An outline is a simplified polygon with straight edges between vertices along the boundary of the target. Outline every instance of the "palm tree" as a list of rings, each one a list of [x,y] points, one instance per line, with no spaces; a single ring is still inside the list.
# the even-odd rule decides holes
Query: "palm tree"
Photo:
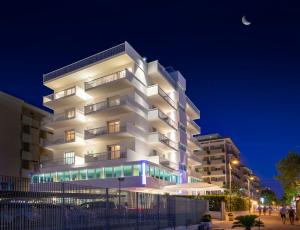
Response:
[[[262,221],[258,220],[257,219],[258,216],[256,215],[246,215],[244,216],[239,216],[234,219],[236,220],[233,224],[232,228],[239,227],[245,227],[245,230],[251,230],[252,227],[260,226],[263,227],[264,225]]]

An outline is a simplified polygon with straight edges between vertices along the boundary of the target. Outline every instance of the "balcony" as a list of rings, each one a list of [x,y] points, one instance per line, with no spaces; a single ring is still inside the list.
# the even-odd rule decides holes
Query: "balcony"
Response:
[[[84,107],[84,111],[85,115],[92,118],[101,119],[126,113],[134,110],[134,108],[132,105],[132,99],[127,96],[123,96],[125,97],[117,97],[107,98],[106,100],[90,105],[88,105]]]
[[[106,127],[108,126],[101,127],[85,130],[84,139],[90,141],[114,141],[121,140],[137,136],[137,128],[133,125],[129,123],[125,124],[127,125],[120,125],[112,126]]]
[[[45,140],[44,145],[45,148],[52,150],[62,150],[66,148],[69,148],[81,146],[84,143],[83,136],[81,133],[77,132],[76,131],[73,138],[66,138],[66,135],[60,135],[58,136],[54,135],[50,138]]]
[[[186,99],[186,110],[187,114],[191,117],[192,120],[199,119],[200,117],[200,112],[199,110],[194,104],[187,96]]]
[[[164,152],[172,150],[173,152],[174,150],[177,151],[178,149],[178,144],[167,137],[165,135],[158,132],[154,133],[151,133],[148,138],[149,143],[153,146],[157,148],[163,152],[164,154]]]
[[[154,152],[150,154],[150,157],[158,157],[158,160],[159,164],[163,165],[169,168],[171,168],[177,170],[178,170],[178,163],[173,162],[168,159],[165,154],[161,153],[162,152],[152,151]]]
[[[43,105],[51,109],[56,110],[60,108],[68,106],[68,107],[74,105],[74,106],[87,100],[91,97],[87,95],[80,87],[76,86],[69,88],[43,97]]]
[[[69,166],[75,166],[73,165],[79,166],[83,164],[84,164],[84,160],[82,156],[79,156],[75,155],[74,158],[63,158],[63,157],[51,159],[52,160],[42,160],[41,163],[41,168],[50,168],[60,166],[66,167]]]
[[[187,115],[187,131],[193,135],[199,134],[200,132],[200,128],[196,123],[196,122],[189,117]]]
[[[187,134],[187,146],[190,151],[193,152],[197,150],[201,150],[200,144],[199,143],[193,136],[188,133]]]
[[[223,176],[225,174],[225,170],[212,170],[210,171],[211,175],[218,175]]]
[[[111,160],[126,159],[127,157],[127,151],[116,151],[114,152],[106,152],[90,154],[85,155],[84,160],[85,158],[85,163],[89,163],[103,161]]]
[[[125,69],[126,70],[119,71],[108,75],[102,76],[90,81],[86,82],[85,83],[85,90],[88,95],[95,97],[104,97],[108,95],[112,92],[122,90],[133,87],[134,86],[132,83],[133,79],[137,80],[140,84],[142,84],[129,70]]]
[[[177,108],[176,102],[157,85],[152,85],[147,88],[147,94],[149,98],[150,103],[156,107],[160,108],[164,113],[167,113],[176,110]]]
[[[72,126],[73,127],[79,124],[81,124],[85,121],[85,117],[82,111],[78,109],[73,108],[62,113],[56,114],[54,114],[54,116],[46,118],[43,120],[42,125],[48,128],[53,129],[59,129],[64,127],[68,127]]]
[[[163,132],[167,132],[175,130],[177,130],[178,126],[178,123],[173,120],[161,111],[158,109],[153,109],[148,112],[148,119],[153,127],[154,127]]]
[[[211,164],[214,165],[225,164],[225,159],[211,159]]]
[[[164,90],[168,92],[169,91],[174,90],[175,87],[176,89],[176,83],[174,80],[161,64],[157,61],[152,61],[154,62],[148,63],[148,74],[151,78],[153,83],[156,84],[160,85]]]

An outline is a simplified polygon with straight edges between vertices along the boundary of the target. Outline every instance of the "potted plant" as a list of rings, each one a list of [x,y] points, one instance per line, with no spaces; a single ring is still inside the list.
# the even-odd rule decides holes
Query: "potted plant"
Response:
[[[262,221],[256,219],[259,217],[256,215],[246,215],[244,216],[239,216],[234,219],[236,220],[233,224],[232,228],[239,227],[244,227],[245,229],[246,230],[251,230],[252,227],[264,227],[264,225]]]
[[[204,214],[202,218],[201,223],[198,228],[200,230],[208,230],[212,228],[212,226],[211,219],[212,219],[210,214]]]

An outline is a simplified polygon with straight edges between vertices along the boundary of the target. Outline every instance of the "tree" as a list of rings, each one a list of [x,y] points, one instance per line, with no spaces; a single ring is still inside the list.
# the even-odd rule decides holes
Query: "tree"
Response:
[[[277,199],[276,195],[272,190],[268,188],[265,188],[261,190],[261,197],[265,198],[264,199],[264,204],[268,205],[272,205],[274,201],[276,203],[277,203]]]
[[[256,215],[246,215],[244,216],[239,216],[234,219],[236,220],[233,224],[232,228],[239,227],[244,227],[245,229],[246,230],[251,230],[252,227],[256,227],[261,226],[259,227],[264,227],[264,225],[262,221],[256,219],[259,217]]]
[[[296,152],[289,152],[287,156],[280,160],[277,165],[277,170],[279,175],[276,177],[279,181],[283,187],[285,193],[284,195],[287,202],[290,202],[292,198],[296,196],[299,191],[300,171],[300,154]]]

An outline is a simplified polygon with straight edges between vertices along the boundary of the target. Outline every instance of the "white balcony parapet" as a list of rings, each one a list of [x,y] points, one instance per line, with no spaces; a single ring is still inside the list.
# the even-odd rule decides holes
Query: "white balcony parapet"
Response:
[[[116,134],[121,133],[126,131],[127,126],[122,126],[114,127],[114,130],[111,130],[106,126],[102,127],[101,127],[90,129],[85,130],[84,137],[85,139],[89,139],[104,135],[112,134]]]
[[[50,139],[45,140],[44,145],[46,147],[56,145],[70,143],[75,142],[79,139],[81,140],[83,139],[83,135],[81,133],[77,132],[75,132],[75,137],[72,139],[68,140],[65,135],[55,136],[57,135],[52,136],[52,138]]]
[[[75,95],[84,100],[90,99],[90,96],[85,93],[84,90],[77,86],[73,86],[73,87],[57,92],[43,97],[43,103],[46,104],[50,102],[51,102],[63,99],[67,97],[73,96]]]
[[[55,113],[52,117],[48,117],[43,120],[42,123],[43,126],[46,126],[56,122],[68,120],[75,119],[75,118],[84,119],[84,115],[82,110],[73,108],[74,109],[69,109],[68,111],[56,114]]]
[[[159,95],[170,105],[175,109],[177,108],[175,101],[166,93],[157,85],[151,85],[153,86],[149,86],[147,90],[148,92],[148,96],[150,96],[150,97],[158,94]]]
[[[85,162],[86,163],[96,162],[101,161],[110,160],[125,159],[127,156],[127,151],[116,151],[114,152],[105,152],[99,153],[87,154],[84,156]],[[112,157],[112,155],[116,155],[119,154],[120,156],[118,158],[114,157]]]
[[[90,105],[88,105],[84,107],[84,111],[85,115],[87,115],[91,113],[107,109],[107,108],[111,108],[117,106],[124,105],[129,99],[128,95],[123,97],[119,97],[114,99],[107,98],[109,99]]]
[[[178,128],[178,123],[173,120],[168,116],[160,110],[157,108],[153,109],[148,112],[148,119],[151,120],[157,118],[158,118],[163,121],[167,123],[168,125],[177,130]]]

